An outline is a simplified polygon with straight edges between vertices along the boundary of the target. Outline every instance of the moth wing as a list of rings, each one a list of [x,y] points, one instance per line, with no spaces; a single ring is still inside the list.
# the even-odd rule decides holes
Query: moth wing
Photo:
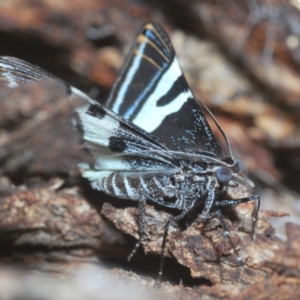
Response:
[[[146,23],[134,41],[132,48],[108,99],[107,103],[107,107],[155,136],[171,150],[192,153],[199,153],[199,151],[210,151],[220,158],[222,157],[222,152],[220,146],[213,133],[203,113],[204,108],[201,103],[193,95],[181,70],[172,45],[167,35],[159,25],[154,23]]]
[[[64,81],[43,69],[37,66],[30,63],[14,57],[4,56],[0,56],[0,85],[1,83],[13,88],[23,84],[37,82],[52,82],[56,84],[68,95],[75,95],[91,103],[96,103],[96,101],[90,98],[90,97],[79,90],[73,87]]]
[[[17,58],[12,57],[0,56],[0,80],[6,84],[11,87],[17,87],[19,84],[38,81],[53,81],[60,84],[64,89],[68,90],[70,86],[60,79],[49,73],[43,69],[30,63]]]
[[[96,170],[121,171],[147,171],[162,170],[166,168],[173,168],[176,164],[176,160],[171,157],[168,153],[168,149],[161,145],[157,139],[128,121],[122,118],[99,104],[90,104],[77,109],[74,120],[77,127],[81,130],[85,146],[92,154],[95,159],[95,163],[92,168]]]
[[[83,138],[85,145],[93,155],[95,159],[95,167],[99,169],[101,165],[106,170],[109,160],[113,169],[119,168],[120,170],[142,168],[151,170],[155,163],[161,169],[163,164],[165,167],[170,165],[174,161],[159,156],[158,152],[167,149],[158,142],[155,138],[136,126],[114,114],[80,91],[48,72],[37,66],[17,58],[0,56],[0,82],[10,87],[16,87],[23,84],[40,81],[43,82],[53,82],[58,85],[70,96],[75,95],[85,99],[87,104],[79,107],[75,111],[74,125],[81,129],[81,134]],[[131,161],[131,166],[124,161]],[[130,153],[132,154],[126,156],[124,153]],[[144,155],[138,153],[144,151]],[[150,153],[151,149],[155,152]]]

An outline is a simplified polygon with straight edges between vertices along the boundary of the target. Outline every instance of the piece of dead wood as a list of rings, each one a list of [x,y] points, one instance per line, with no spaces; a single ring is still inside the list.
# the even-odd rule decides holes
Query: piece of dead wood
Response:
[[[228,239],[224,234],[223,229],[218,219],[213,219],[203,224],[197,220],[184,230],[180,229],[175,223],[171,225],[169,231],[166,255],[173,257],[181,264],[189,268],[192,277],[205,278],[214,283],[234,283],[239,282],[245,285],[258,281],[268,275],[268,271],[264,268],[260,267],[261,262],[273,256],[275,251],[281,243],[274,235],[274,231],[271,226],[267,221],[266,215],[262,212],[256,228],[256,236],[255,241],[252,241],[248,233],[239,230],[240,223],[236,222],[234,223],[226,218],[226,224],[230,230],[230,235],[235,247],[243,260],[241,264],[237,259]],[[171,215],[148,206],[146,210],[146,232],[145,241],[143,247],[146,253],[160,253],[162,239],[164,231],[164,226]],[[138,213],[136,208],[115,209],[110,203],[105,203],[102,209],[103,215],[115,224],[117,228],[133,236],[138,239],[138,232],[137,221]]]
[[[231,248],[224,236],[218,220],[214,219],[205,224],[194,222],[185,231],[175,225],[171,226],[167,247],[167,254],[191,269],[192,276],[209,278],[215,284],[210,287],[199,286],[194,289],[163,283],[160,288],[163,293],[175,299],[196,299],[200,296],[204,299],[254,299],[259,295],[264,299],[277,299],[272,296],[286,293],[291,297],[279,299],[293,299],[290,289],[295,288],[299,283],[298,251],[300,226],[292,223],[286,225],[288,241],[284,242],[277,240],[267,220],[274,213],[261,211],[254,242],[250,239],[249,234],[239,230],[240,223],[226,219],[226,223],[230,230],[236,248],[245,260],[243,264],[238,265]],[[62,182],[57,179],[42,187],[29,189],[24,187],[16,188],[10,187],[11,195],[1,199],[0,211],[1,215],[1,239],[8,236],[15,241],[15,246],[25,245],[35,247],[42,246],[53,251],[40,256],[40,260],[49,257],[45,262],[32,259],[25,255],[23,260],[38,270],[46,273],[63,274],[68,278],[74,276],[74,272],[84,262],[96,263],[97,250],[100,251],[104,244],[115,243],[116,233],[108,229],[94,208],[88,204],[74,189],[58,190]],[[146,226],[147,234],[144,246],[145,252],[159,253],[164,224],[170,215],[147,206]],[[115,225],[123,231],[137,237],[137,208],[116,209],[106,203],[103,208],[104,215],[114,221]],[[9,292],[35,292],[40,295],[48,285],[49,281],[35,277],[31,279],[37,289],[28,289],[28,285],[18,284],[27,280],[26,272],[12,277],[8,276],[9,286],[17,285],[18,289]],[[111,272],[124,280],[135,281],[146,287],[147,293],[152,292],[154,281],[124,272],[118,268]],[[84,278],[90,282],[107,272],[97,268],[86,272]],[[120,290],[126,293],[127,289],[123,287],[117,288],[118,279],[114,279],[115,291]],[[8,291],[5,286],[1,280],[0,291]],[[96,290],[90,289],[91,297],[95,297]],[[66,255],[53,255],[58,250]],[[241,215],[250,207],[242,207]],[[55,287],[59,293],[61,285]],[[102,282],[94,281],[97,286]],[[53,279],[49,279],[52,286]]]
[[[22,182],[22,186],[16,188],[9,180],[0,186],[3,223],[1,227],[1,240],[2,246],[10,240],[8,253],[1,257],[2,261],[15,262],[15,253],[24,246],[29,247],[19,251],[18,257],[23,266],[33,266],[37,269],[51,270],[60,275],[77,259],[98,262],[98,254],[105,251],[120,253],[124,247],[115,247],[114,242],[123,240],[124,236],[106,225],[94,209],[76,189],[65,189],[58,182],[44,185],[38,182],[34,188],[19,173],[38,174],[50,179],[55,171],[67,173],[69,164],[75,166],[78,160],[87,161],[74,151],[76,143],[69,142],[70,132],[64,133],[60,117],[60,111],[64,123],[69,122],[67,110],[63,105],[65,101],[56,89],[41,91],[38,86],[21,92],[11,90],[3,91],[1,99],[8,100],[0,110],[1,118],[0,145],[1,171]],[[278,180],[283,174],[282,170],[274,165],[274,149],[283,148],[295,149],[296,154],[282,156],[297,172],[298,160],[299,136],[295,120],[298,120],[297,105],[299,101],[297,59],[297,48],[291,49],[286,42],[289,37],[287,33],[282,34],[276,44],[271,66],[261,55],[262,44],[259,39],[264,33],[264,23],[273,23],[267,19],[246,43],[242,51],[236,51],[234,55],[248,61],[247,66],[258,82],[272,89],[271,97],[266,97],[262,91],[257,91],[243,76],[239,69],[232,73],[231,61],[221,56],[216,47],[210,41],[225,41],[228,48],[235,44],[229,37],[235,37],[247,17],[240,9],[247,1],[226,1],[226,10],[216,2],[184,2],[176,22],[195,26],[197,37],[201,37],[200,28],[206,27],[208,42],[188,36],[182,31],[170,32],[180,57],[181,62],[193,52],[193,59],[187,60],[183,67],[196,95],[220,113],[225,132],[229,133],[231,143],[243,159],[251,173],[258,177],[259,173],[266,172]],[[247,207],[239,206],[236,218],[225,219],[230,228],[236,248],[247,259],[244,265],[236,266],[232,251],[223,237],[219,222],[215,219],[206,224],[192,223],[185,231],[173,224],[168,243],[168,254],[190,268],[195,276],[208,276],[214,282],[225,279],[227,284],[218,283],[210,287],[201,286],[190,288],[170,285],[166,288],[175,290],[175,299],[199,298],[208,299],[286,299],[296,299],[299,283],[297,259],[298,230],[296,225],[289,224],[287,244],[275,239],[273,229],[265,222],[273,213],[261,213],[255,243],[249,239],[249,211]],[[0,12],[1,31],[21,42],[25,39],[33,39],[32,31],[36,33],[41,44],[54,45],[58,51],[64,51],[64,64],[81,76],[108,87],[112,85],[122,60],[120,52],[128,46],[140,24],[149,19],[158,20],[163,15],[161,11],[143,9],[135,3],[118,1],[118,6],[104,2],[86,1],[73,7],[62,3],[56,4],[52,1],[25,1],[22,5],[22,10],[16,9],[18,2],[10,1],[2,4]],[[148,210],[149,247],[145,243],[145,250],[154,253],[159,253],[163,225],[169,215],[155,211],[151,206]],[[108,211],[115,224],[122,223],[122,229],[137,238],[137,209],[117,210],[110,207]],[[90,39],[85,33],[93,28],[103,33],[110,33],[106,37],[124,46],[94,47],[96,43],[101,43],[105,38]],[[52,55],[39,49],[33,56],[50,67],[53,63]],[[122,266],[118,266],[117,272],[142,284],[144,279],[122,271]],[[177,1],[169,1],[168,17],[174,12]],[[192,5],[194,14],[188,14],[188,23],[184,17]],[[260,272],[259,281],[252,283],[255,274]],[[53,261],[52,267],[40,263],[48,260]],[[269,210],[279,205],[272,199]],[[11,285],[17,287],[22,281],[21,277]],[[86,278],[90,281],[94,273],[86,273]],[[83,206],[84,219],[78,215]],[[230,2],[241,5],[237,8],[230,6]],[[196,64],[202,57],[205,64]],[[9,44],[8,38],[0,49]],[[258,57],[258,61],[253,61],[253,54]],[[35,280],[35,286],[39,288],[39,282]],[[87,225],[89,217],[93,224]],[[10,49],[16,49],[14,42]],[[282,195],[275,195],[281,201]],[[267,6],[276,2],[268,1]],[[224,116],[220,111],[229,114]],[[56,137],[61,132],[61,138]]]
[[[70,188],[64,187],[64,180],[57,178],[52,178],[48,183],[36,178],[26,185],[14,186],[7,177],[0,177],[0,233],[2,262],[16,262],[34,265],[39,269],[45,269],[43,260],[54,260],[63,265],[70,260],[77,263],[81,261],[98,261],[99,257],[113,259],[119,259],[126,256],[129,251],[122,234],[103,220],[97,208],[101,203],[101,197],[97,197],[96,206],[94,206],[86,200],[76,187]],[[61,268],[59,264],[51,266],[51,272],[58,272]],[[124,247],[117,247],[120,243]]]
[[[120,236],[108,227],[101,219],[96,209],[83,199],[76,189],[60,189],[64,182],[57,179],[45,184],[37,181],[34,187],[7,187],[6,190],[10,190],[10,194],[1,198],[0,213],[0,224],[2,240],[11,240],[15,246],[43,247],[47,249],[89,249],[94,251],[94,256],[104,248],[114,244]],[[235,247],[243,261],[242,263],[238,262],[228,239],[223,233],[223,229],[219,220],[215,218],[204,223],[197,219],[184,230],[174,224],[170,227],[166,255],[173,257],[181,264],[189,268],[193,277],[207,278],[211,283],[229,283],[240,282],[246,285],[252,283],[269,274],[268,267],[260,267],[263,262],[273,257],[275,251],[282,243],[275,237],[273,229],[267,220],[270,216],[269,212],[261,212],[256,231],[256,238],[254,242],[250,239],[252,202],[237,206],[235,221],[231,221],[227,216],[225,220]],[[170,217],[167,212],[157,210],[150,206],[146,209],[146,236],[144,246],[145,252],[159,254],[165,224]],[[138,239],[137,208],[133,207],[115,209],[111,204],[105,203],[102,209],[103,215],[115,224],[118,229]],[[9,186],[8,181],[5,186]],[[5,187],[1,188],[5,192]]]
[[[212,287],[201,287],[198,289],[199,295],[204,295],[203,299],[232,299],[236,300],[241,299],[268,299],[272,300],[281,299],[299,299],[300,295],[299,288],[300,284],[299,263],[299,246],[300,226],[293,223],[287,223],[286,225],[287,241],[279,243],[270,253],[270,249],[262,248],[254,250],[253,248],[258,246],[259,241],[249,245],[249,252],[252,253],[256,252],[257,261],[259,266],[265,268],[265,269],[269,275],[248,286],[241,289],[241,285],[237,283],[227,284],[217,284]]]

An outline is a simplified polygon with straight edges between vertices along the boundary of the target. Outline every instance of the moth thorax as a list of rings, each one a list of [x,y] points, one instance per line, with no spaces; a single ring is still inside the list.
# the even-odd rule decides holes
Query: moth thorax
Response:
[[[215,174],[217,179],[219,183],[223,185],[228,183],[232,178],[232,173],[231,169],[225,166],[220,166],[216,169]]]

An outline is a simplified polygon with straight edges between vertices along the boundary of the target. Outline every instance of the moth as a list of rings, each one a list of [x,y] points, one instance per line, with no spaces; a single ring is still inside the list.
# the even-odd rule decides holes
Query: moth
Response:
[[[252,235],[253,235],[261,198],[257,195],[236,199],[221,200],[219,196],[229,187],[234,188],[249,184],[249,180],[240,172],[239,163],[234,159],[227,137],[219,124],[210,111],[193,95],[181,70],[172,45],[167,35],[160,25],[153,23],[147,23],[142,27],[135,40],[128,56],[113,87],[105,106],[92,99],[80,91],[41,69],[21,60],[10,57],[0,57],[0,78],[12,87],[31,81],[48,80],[58,82],[70,96],[75,95],[86,99],[86,105],[77,109],[74,113],[74,123],[81,132],[85,146],[95,158],[93,164],[85,164],[83,176],[89,180],[93,188],[121,199],[129,199],[138,201],[139,219],[139,240],[128,258],[130,260],[144,240],[146,201],[152,201],[162,206],[175,209],[178,213],[167,221],[161,247],[161,261],[158,280],[160,282],[163,271],[163,262],[168,230],[171,223],[181,220],[195,207],[202,203],[201,219],[209,219],[216,216],[220,218],[225,232],[231,242],[220,208],[224,206],[234,206],[245,202],[254,201]],[[204,114],[209,115],[225,141],[227,156],[222,150]]]

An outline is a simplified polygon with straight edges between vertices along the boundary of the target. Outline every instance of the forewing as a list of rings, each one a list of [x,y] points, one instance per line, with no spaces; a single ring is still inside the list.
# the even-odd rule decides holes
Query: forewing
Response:
[[[137,170],[152,171],[171,167],[174,162],[167,154],[167,148],[159,143],[156,139],[146,132],[120,117],[99,104],[80,91],[44,70],[25,61],[11,57],[0,57],[0,81],[10,87],[14,87],[36,81],[53,82],[58,85],[71,97],[75,95],[85,99],[87,104],[75,109],[74,120],[75,127],[80,130],[86,147],[93,155],[95,159],[95,163],[92,168],[107,170]],[[166,151],[163,156],[158,153],[162,151]]]
[[[222,157],[222,151],[202,111],[203,107],[199,101],[195,99],[185,79],[178,62],[172,45],[168,37],[162,28],[157,24],[151,23],[147,23],[138,35],[133,45],[130,53],[113,88],[107,103],[108,108],[132,122],[146,131],[153,134],[171,150],[193,153],[198,153],[203,150],[212,152],[220,158]]]

